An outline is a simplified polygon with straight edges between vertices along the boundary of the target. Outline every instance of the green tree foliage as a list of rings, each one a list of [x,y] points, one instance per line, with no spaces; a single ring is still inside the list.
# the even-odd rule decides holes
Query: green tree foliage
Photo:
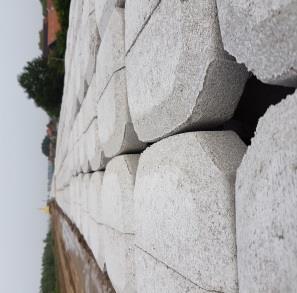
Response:
[[[54,0],[53,2],[58,15],[59,20],[61,27],[61,29],[57,36],[57,39],[54,51],[55,58],[56,57],[64,58],[66,47],[67,34],[69,23],[69,13],[71,0]]]
[[[42,8],[42,12],[44,16],[46,15],[47,5],[47,0],[40,0]]]
[[[47,235],[44,241],[45,247],[44,245],[44,250],[42,260],[42,270],[41,279],[40,292],[43,293],[59,293],[59,288],[58,284],[57,271],[54,252],[54,242],[51,227],[50,230]]]
[[[64,59],[66,48],[66,44],[69,16],[70,0],[54,0],[54,4],[57,11],[62,30],[57,34],[57,40],[54,47],[50,51],[50,52],[47,60],[41,57],[36,58],[27,63],[22,73],[17,77],[20,84],[24,89],[30,99],[33,99],[36,105],[44,109],[50,117],[58,117],[59,115],[62,100],[64,81]],[[43,10],[43,14],[46,15],[47,0],[40,0]]]
[[[20,84],[28,95],[29,99],[33,99],[36,105],[42,108],[47,112],[49,116],[53,117],[58,117],[61,103],[62,99],[64,79],[64,74],[59,71],[55,66],[51,66],[46,59],[39,57],[27,63],[22,73],[18,76],[18,80]]]
[[[49,157],[50,151],[50,144],[51,142],[49,137],[47,136],[46,135],[42,142],[41,149],[42,147],[42,153],[47,157]]]

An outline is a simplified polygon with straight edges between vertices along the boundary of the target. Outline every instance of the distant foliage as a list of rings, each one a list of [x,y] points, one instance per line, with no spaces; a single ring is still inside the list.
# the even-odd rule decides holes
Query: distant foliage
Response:
[[[22,73],[18,76],[18,80],[20,84],[24,89],[27,94],[29,99],[33,99],[36,105],[42,108],[47,112],[49,116],[53,116],[58,117],[61,103],[62,99],[64,78],[64,74],[59,71],[55,66],[51,66],[46,59],[39,57],[27,63]]]
[[[29,98],[34,100],[35,104],[46,111],[50,117],[56,117],[58,118],[60,110],[62,99],[64,83],[64,75],[65,69],[64,64],[64,60],[66,48],[67,33],[69,21],[70,0],[54,0],[54,4],[57,11],[61,27],[61,31],[57,34],[57,40],[53,48],[50,49],[48,58],[38,57],[27,63],[22,72],[18,77],[18,81],[28,95]],[[40,0],[43,10],[43,15],[46,15],[47,4],[47,0]]]
[[[54,252],[54,244],[52,232],[51,227],[50,230],[47,235],[45,240],[44,241],[45,244],[44,249],[42,260],[42,269],[41,278],[40,293],[59,293],[57,270]]]
[[[69,13],[71,0],[54,0],[53,2],[58,15],[59,21],[61,26],[61,30],[58,34],[56,43],[54,51],[56,57],[64,58],[65,53],[66,49],[67,34],[69,23]]]
[[[47,0],[40,0],[42,7],[42,11],[44,16],[45,16],[47,11],[46,12],[47,8]]]
[[[51,141],[49,137],[47,136],[43,139],[42,144],[42,153],[47,157],[49,157],[50,153],[50,147]]]

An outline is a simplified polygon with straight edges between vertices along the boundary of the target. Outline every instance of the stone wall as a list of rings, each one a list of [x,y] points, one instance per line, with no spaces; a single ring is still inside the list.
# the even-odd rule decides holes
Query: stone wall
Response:
[[[60,117],[54,179],[52,193],[59,205],[81,232],[93,253],[101,270],[106,270],[116,291],[125,293],[220,292],[230,293],[297,292],[297,93],[293,94],[297,85],[297,1],[229,0],[72,0],[65,62],[66,72],[63,102]],[[256,125],[261,115],[257,129],[250,128],[246,131],[248,121]]]

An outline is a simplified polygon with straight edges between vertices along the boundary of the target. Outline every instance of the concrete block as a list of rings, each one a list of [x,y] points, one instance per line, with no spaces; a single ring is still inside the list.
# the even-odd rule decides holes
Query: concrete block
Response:
[[[138,140],[130,116],[127,97],[125,68],[114,74],[98,103],[97,110],[97,117],[100,144],[106,157],[111,158],[123,153],[136,152],[142,151],[146,145]]]
[[[81,215],[81,225],[79,231],[80,229],[80,232],[84,238],[87,243],[88,243],[89,227],[89,216],[88,212],[87,212],[84,210],[82,210]]]
[[[87,86],[84,80],[82,73],[81,63],[82,53],[82,44],[81,39],[82,39],[81,35],[83,30],[81,29],[83,28],[79,28],[77,32],[78,35],[77,40],[75,47],[73,65],[73,69],[74,78],[73,76],[74,81],[75,81],[73,85],[74,87],[74,91],[75,99],[76,97],[78,103],[81,104],[85,96],[87,90]]]
[[[79,150],[79,143],[77,142],[74,147],[74,162],[75,174],[78,174],[80,170]]]
[[[203,129],[213,127],[222,123],[231,118],[243,91],[248,75],[244,66],[238,64],[223,50],[217,16],[215,0],[207,1],[195,1],[165,0],[160,3],[127,55],[126,61],[127,71],[128,98],[131,117],[136,132],[141,141],[149,142],[158,140],[166,136],[186,130]],[[136,11],[134,13],[144,13]]]
[[[104,173],[105,172],[94,172],[91,176],[89,186],[89,206],[88,204],[90,214],[94,220],[98,223],[103,223],[102,214],[102,185]]]
[[[136,41],[139,34],[142,30],[149,20],[154,11],[158,6],[160,4],[160,0],[137,0],[139,1],[131,0],[126,0],[125,9],[125,40],[126,52],[128,52]]]
[[[92,121],[96,118],[97,114],[97,109],[96,107],[97,95],[96,80],[94,76],[88,89],[88,90],[87,94],[82,106],[83,119],[84,123],[84,129],[88,129]]]
[[[174,136],[157,143],[152,146],[141,155],[137,171],[134,195],[135,205],[136,245],[147,252],[202,288],[209,291],[237,292],[237,281],[234,202],[235,174],[246,148],[244,144],[235,133],[228,131],[214,131],[212,132],[194,132]]]
[[[100,147],[98,128],[97,121],[95,118],[91,124],[86,134],[87,136],[87,146],[86,150],[87,152],[87,156],[91,170],[95,171],[104,169],[106,165],[108,160],[105,157],[102,150],[101,145]]]
[[[111,16],[116,6],[117,7],[124,7],[125,3],[125,0],[95,0],[95,8],[96,20],[99,31],[101,38],[103,38],[104,34],[109,22]]]
[[[90,248],[101,271],[105,271],[105,265],[104,244],[104,226],[99,224],[91,218],[90,223],[89,235],[90,243]]]
[[[124,9],[116,8],[113,12],[111,16],[110,21],[107,27],[107,31],[103,38],[102,38],[100,47],[97,58],[96,69],[96,76],[97,90],[100,97],[110,80],[114,72],[124,67],[125,65],[124,25]]]
[[[236,232],[237,238],[239,286],[240,292],[251,292],[255,293],[266,292],[297,292],[297,231],[296,227],[297,219],[297,154],[296,150],[297,140],[297,93],[293,94],[275,106],[271,106],[259,121],[255,135],[241,164],[237,174],[236,185]]]
[[[146,293],[173,293],[185,293],[183,292],[192,293],[204,293],[211,292],[202,289],[197,286],[175,271],[171,269],[165,264],[157,260],[151,256],[140,249],[136,247],[135,250],[135,268],[136,284],[137,292]]]
[[[124,234],[112,229],[106,227],[104,231],[104,250],[106,265],[106,269],[114,288],[117,293],[136,293],[135,287],[134,248],[134,235]]]
[[[81,60],[82,64],[82,74],[86,83],[90,85],[93,75],[95,72],[97,55],[100,44],[100,38],[95,18],[95,13],[94,11],[88,16],[87,20],[84,31],[85,31],[84,36],[82,48],[82,56]]]
[[[88,138],[86,134],[84,134],[80,139],[79,143],[78,141],[79,147],[79,159],[80,167],[83,172],[83,173],[87,173],[90,171],[90,167],[87,155],[87,148],[88,142],[89,144]]]
[[[297,3],[293,0],[275,0],[271,1],[253,0],[233,0],[229,1],[223,0],[218,0],[217,3],[222,37],[225,49],[236,58],[238,62],[243,63],[263,82],[280,85],[297,87],[297,32],[296,28],[297,18]]]
[[[82,208],[85,212],[89,213],[89,209],[88,205],[89,199],[89,189],[91,174],[87,173],[89,174],[85,174],[82,176],[81,183],[81,203]]]
[[[138,163],[139,155],[124,155],[113,158],[108,164],[105,171],[102,187],[102,216],[104,224],[123,233],[135,233],[134,206],[134,198],[133,194],[137,167]]]

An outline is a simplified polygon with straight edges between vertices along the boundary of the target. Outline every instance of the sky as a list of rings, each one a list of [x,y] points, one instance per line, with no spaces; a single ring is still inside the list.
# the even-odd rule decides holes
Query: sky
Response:
[[[44,203],[47,193],[47,159],[41,154],[41,142],[44,137],[48,117],[29,100],[17,82],[17,76],[27,62],[41,54],[38,48],[39,31],[42,27],[42,14],[39,0],[10,0],[5,2],[1,10],[0,25],[1,44],[0,49],[0,120],[0,131],[1,135],[0,152],[0,234],[0,292],[11,293],[39,293],[41,260],[44,239],[47,231],[48,221],[47,217],[38,210]]]

